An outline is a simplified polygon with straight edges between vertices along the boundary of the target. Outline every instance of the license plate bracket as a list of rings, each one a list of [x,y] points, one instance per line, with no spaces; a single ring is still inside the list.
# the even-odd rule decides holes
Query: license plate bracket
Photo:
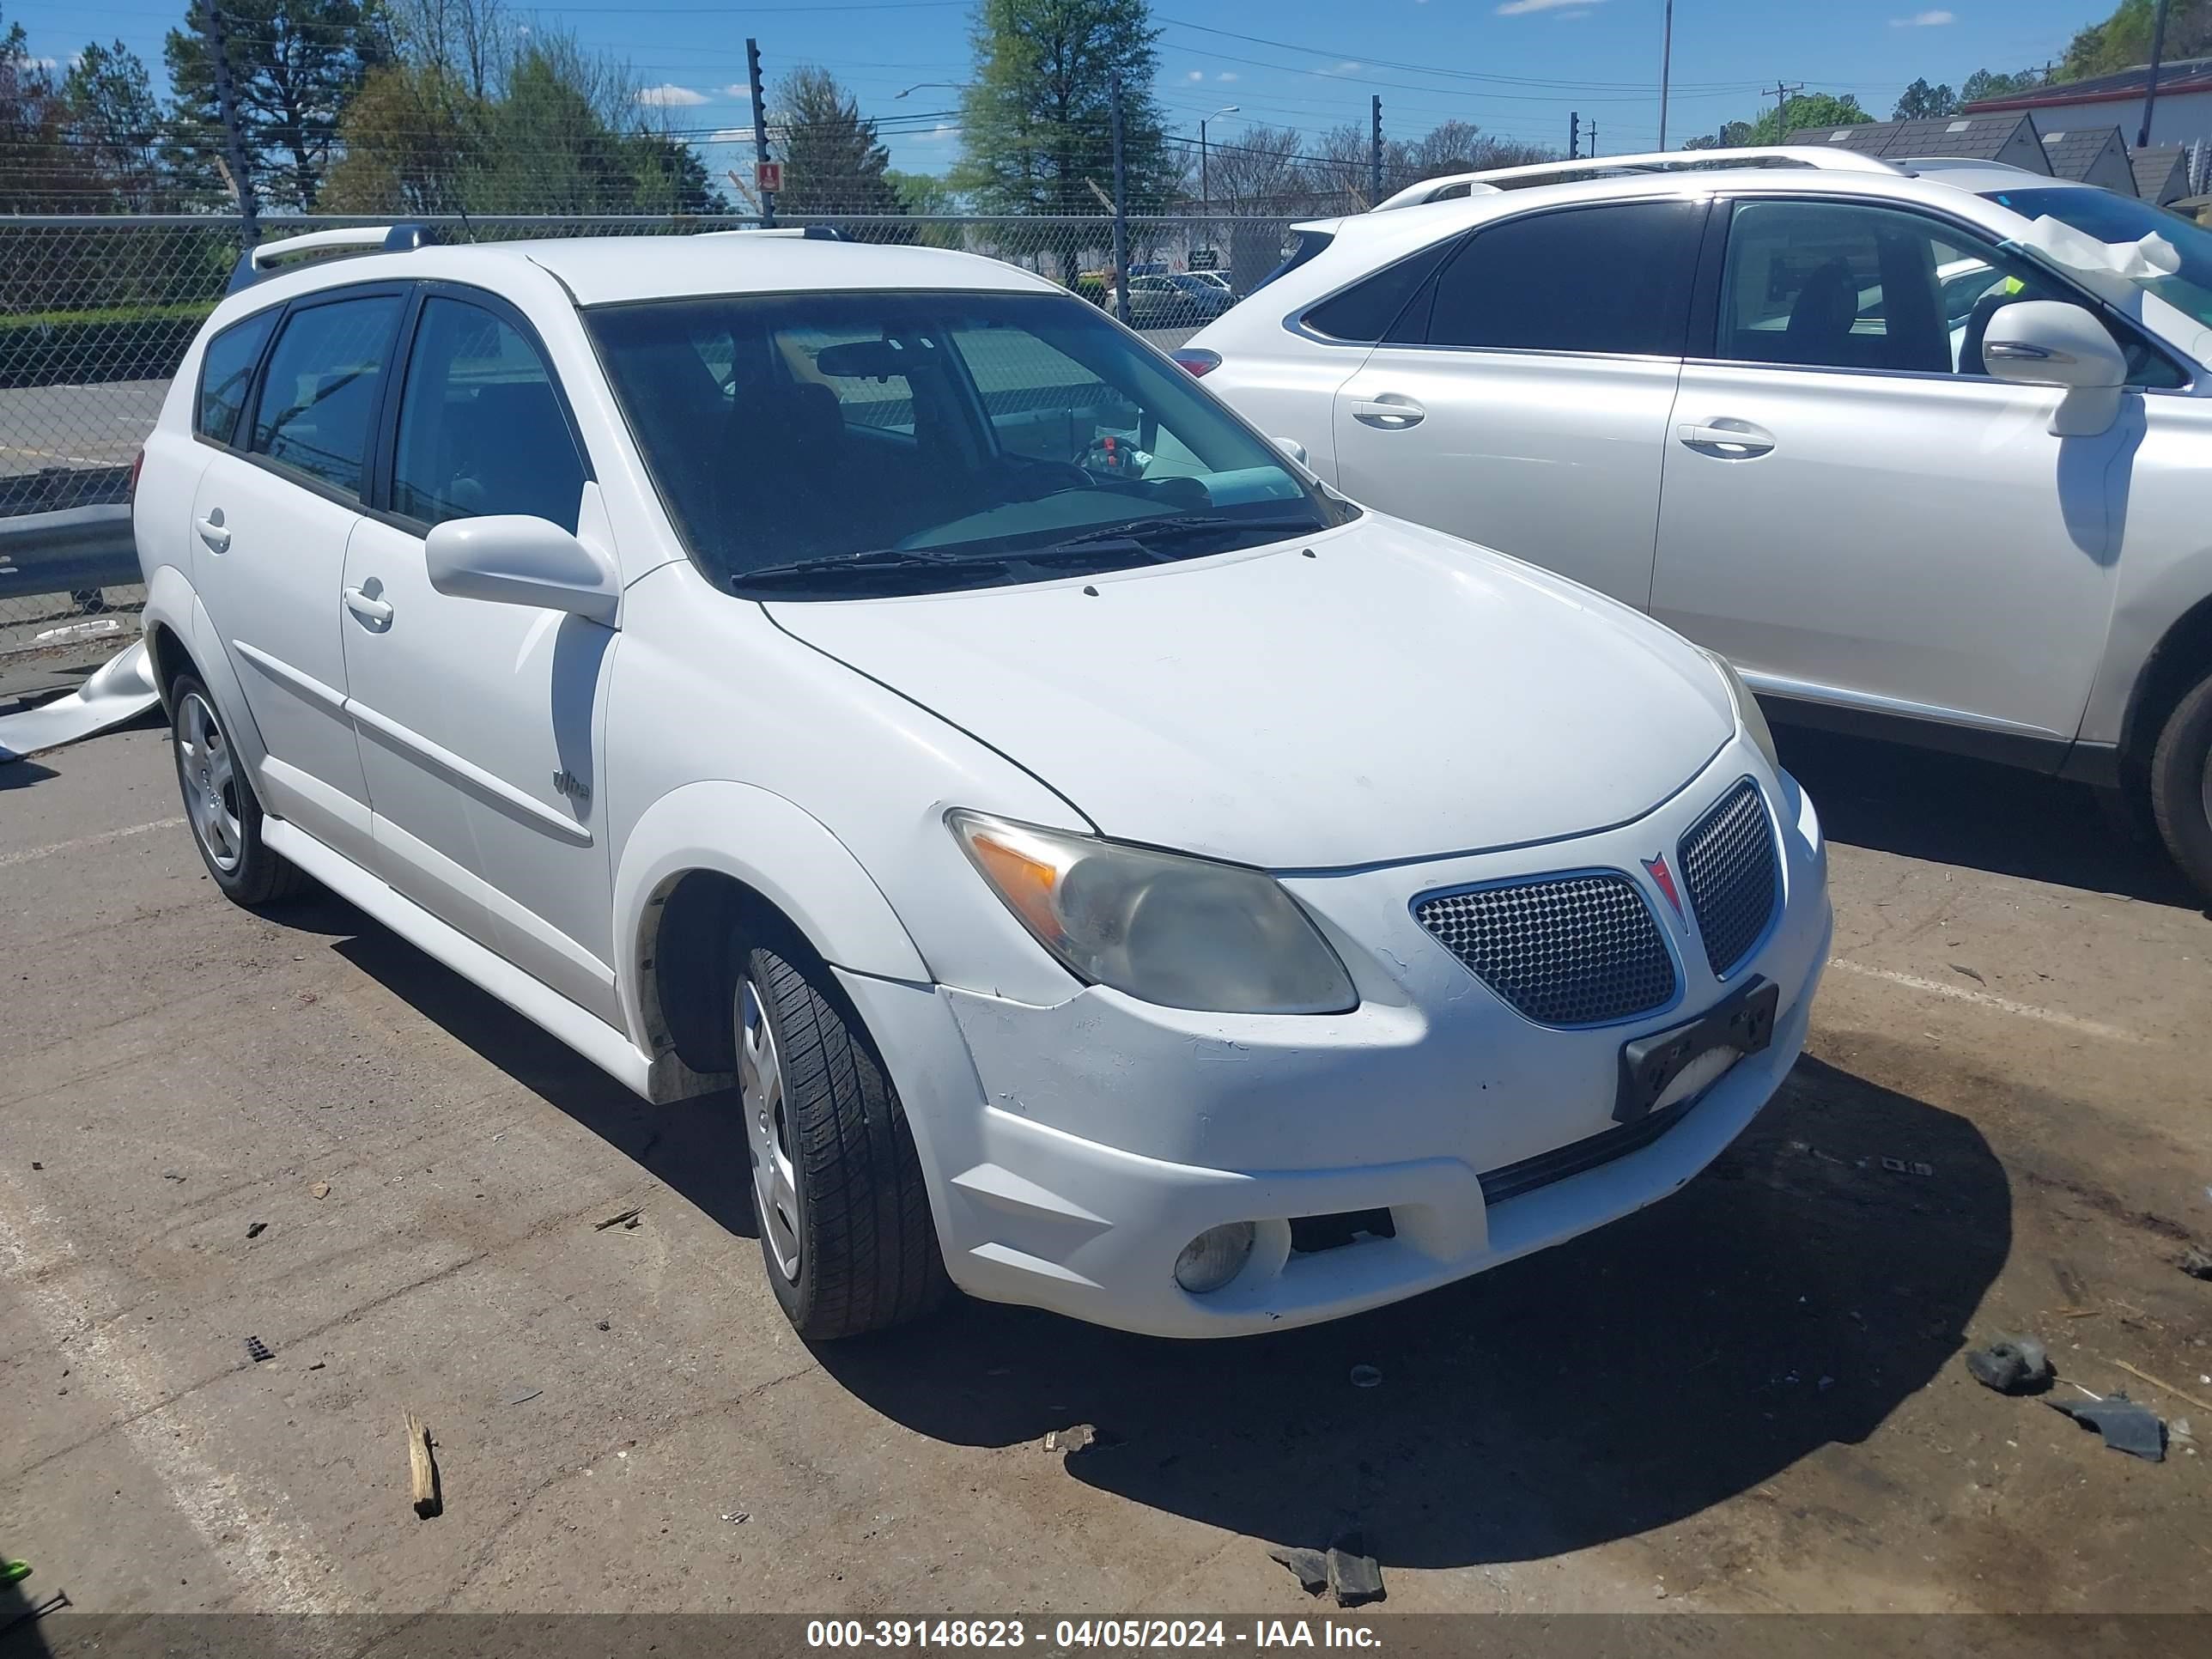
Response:
[[[1721,1048],[1734,1048],[1741,1059],[1770,1047],[1778,1005],[1778,985],[1755,976],[1720,1003],[1693,1020],[1625,1042],[1620,1051],[1614,1120],[1624,1124],[1636,1121],[1647,1115],[1676,1079],[1698,1058]]]

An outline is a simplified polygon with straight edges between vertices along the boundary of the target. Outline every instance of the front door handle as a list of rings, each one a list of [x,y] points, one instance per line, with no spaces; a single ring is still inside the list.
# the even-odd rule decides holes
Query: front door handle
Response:
[[[393,615],[393,607],[375,596],[380,590],[380,585],[372,581],[360,587],[349,587],[344,590],[343,597],[347,608],[359,619],[374,629],[380,630],[389,626]]]
[[[1411,398],[1386,393],[1372,399],[1354,400],[1350,411],[1361,422],[1382,430],[1403,430],[1417,424],[1425,417],[1425,410]]]
[[[211,511],[209,516],[197,520],[196,528],[201,539],[210,550],[219,554],[227,551],[231,541],[231,532],[224,526],[222,511],[219,508]]]
[[[1772,434],[1750,422],[1723,418],[1704,423],[1683,423],[1677,426],[1677,440],[1689,447],[1714,453],[1721,459],[1751,459],[1768,453],[1776,447]]]

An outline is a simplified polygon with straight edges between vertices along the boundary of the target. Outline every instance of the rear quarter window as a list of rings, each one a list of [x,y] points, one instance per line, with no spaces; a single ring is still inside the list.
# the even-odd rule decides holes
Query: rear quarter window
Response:
[[[225,445],[231,444],[254,374],[279,313],[275,308],[250,317],[213,336],[203,356],[193,428],[198,435]]]

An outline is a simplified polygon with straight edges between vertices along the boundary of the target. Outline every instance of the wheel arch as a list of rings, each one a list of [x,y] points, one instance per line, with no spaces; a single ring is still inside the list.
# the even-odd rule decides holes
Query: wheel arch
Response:
[[[819,821],[782,796],[753,785],[707,781],[674,790],[649,808],[625,840],[615,881],[616,937],[624,957],[620,981],[625,1020],[639,1046],[657,1061],[672,1056],[711,1087],[732,1069],[726,1007],[734,966],[729,946],[750,916],[757,927],[781,925],[827,965],[910,983],[927,981],[928,969],[887,898],[851,852]]]
[[[2212,595],[2206,596],[2176,618],[2161,635],[2136,677],[2122,730],[2120,747],[2123,768],[2132,780],[2141,780],[2167,719],[2188,691],[2212,671]]]

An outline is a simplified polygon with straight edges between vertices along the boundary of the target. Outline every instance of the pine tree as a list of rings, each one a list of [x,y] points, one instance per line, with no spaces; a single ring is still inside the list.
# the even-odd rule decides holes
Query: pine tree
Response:
[[[231,79],[258,190],[271,204],[306,210],[314,204],[333,155],[341,114],[371,70],[392,58],[391,42],[379,0],[222,0]],[[200,4],[194,4],[187,27],[170,31],[163,49],[182,129],[174,161],[180,168],[202,178],[215,173],[225,143]]]
[[[61,88],[72,143],[111,198],[106,204],[111,210],[143,213],[166,210],[177,205],[161,158],[165,120],[144,62],[117,39],[110,46],[88,44],[70,69]]]
[[[1118,72],[1121,87],[1124,155],[1129,206],[1134,210],[1158,210],[1180,183],[1181,169],[1167,154],[1163,112],[1151,89],[1157,68],[1157,37],[1145,0],[980,0],[971,37],[976,63],[971,84],[963,95],[963,157],[951,180],[985,212],[1096,214],[1112,182],[1110,82]]]
[[[777,200],[778,211],[785,215],[896,214],[904,211],[900,194],[888,178],[889,152],[879,139],[876,122],[861,118],[856,102],[828,70],[814,65],[801,65],[785,77],[775,92],[769,118],[771,136],[778,141],[784,167],[783,188]]]

